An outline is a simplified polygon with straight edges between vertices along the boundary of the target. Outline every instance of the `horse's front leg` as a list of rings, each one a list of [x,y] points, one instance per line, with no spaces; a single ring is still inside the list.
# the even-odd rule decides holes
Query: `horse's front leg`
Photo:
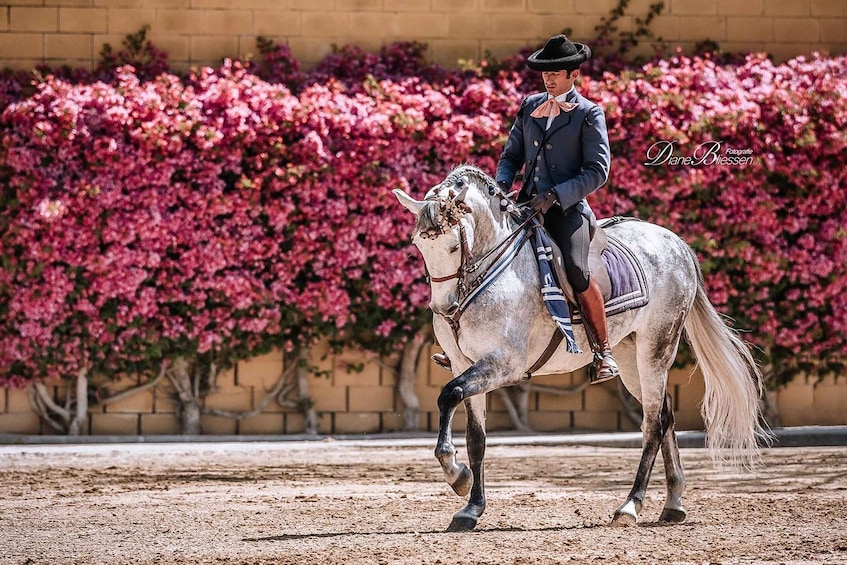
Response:
[[[439,416],[439,433],[434,455],[440,463],[447,482],[458,495],[464,497],[470,492],[473,481],[473,477],[469,468],[463,463],[459,463],[456,458],[457,453],[452,438],[452,421],[458,404],[462,401],[461,394],[461,389],[456,390],[456,387],[449,388],[451,384],[456,382],[458,378],[444,386],[438,398]]]
[[[513,383],[501,375],[508,374],[497,358],[492,357],[482,359],[474,364],[460,375],[449,382],[443,387],[438,399],[439,415],[439,432],[435,454],[441,465],[447,482],[459,496],[466,496],[471,490],[473,483],[473,473],[465,464],[457,462],[455,449],[452,439],[452,420],[459,403],[467,399]]]
[[[484,489],[484,478],[483,465],[486,443],[485,414],[485,403],[486,395],[480,394],[464,400],[468,419],[467,420],[466,438],[468,455],[472,477],[472,486],[468,503],[464,508],[454,515],[448,531],[469,531],[474,529],[479,518],[483,514],[486,505]]]

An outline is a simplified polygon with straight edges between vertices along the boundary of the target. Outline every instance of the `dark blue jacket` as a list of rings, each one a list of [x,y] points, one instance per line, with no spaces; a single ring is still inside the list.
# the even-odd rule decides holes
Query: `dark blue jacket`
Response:
[[[587,217],[593,214],[584,199],[607,182],[610,168],[610,151],[604,113],[600,107],[578,94],[575,89],[567,96],[567,102],[577,102],[578,106],[569,112],[560,112],[551,125],[550,130],[545,131],[548,117],[534,118],[529,115],[549,97],[546,92],[529,96],[523,101],[498,163],[495,180],[511,186],[518,172],[525,167],[523,188],[518,200],[527,200],[533,192],[543,193],[554,189],[564,211],[574,206]]]

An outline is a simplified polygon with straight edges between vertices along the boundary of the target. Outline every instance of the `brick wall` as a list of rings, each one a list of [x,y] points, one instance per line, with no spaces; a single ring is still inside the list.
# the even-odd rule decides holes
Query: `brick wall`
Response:
[[[614,0],[337,0],[7,0],[0,5],[0,66],[27,69],[41,62],[90,67],[105,42],[118,47],[125,35],[149,24],[153,43],[169,53],[175,68],[217,63],[223,57],[245,56],[256,51],[255,37],[264,35],[289,44],[295,56],[308,67],[330,52],[331,45],[355,44],[370,50],[401,39],[427,42],[431,59],[446,66],[455,66],[459,59],[478,59],[487,51],[500,57],[512,54],[526,45],[538,45],[552,34],[571,27],[573,37],[587,41],[594,36],[594,27],[618,3]],[[833,53],[847,52],[847,2],[838,0],[665,0],[665,10],[651,28],[666,41],[689,49],[703,38],[717,41],[727,50],[768,50],[779,60],[816,50]],[[619,26],[622,31],[632,29],[636,17],[644,17],[652,0],[633,0]]]
[[[348,434],[398,431],[402,429],[402,404],[395,390],[396,378],[394,372],[374,362],[366,362],[362,372],[347,372],[347,364],[360,364],[365,358],[351,351],[332,356],[325,348],[315,348],[311,361],[323,374],[310,377],[310,390],[319,419],[319,432],[323,434]],[[577,430],[632,431],[637,429],[625,415],[616,391],[616,381],[591,386],[576,394],[561,396],[532,392],[529,399],[529,423],[533,429],[547,432]],[[168,398],[169,388],[163,385],[159,390],[139,393],[115,404],[91,407],[89,414],[89,433],[96,435],[152,435],[181,433],[175,403]],[[820,380],[800,377],[775,394],[783,425],[847,425],[847,379],[830,375]],[[281,353],[272,353],[241,364],[220,376],[217,390],[206,398],[206,406],[222,409],[246,411],[256,407],[273,386],[283,369]],[[262,413],[242,421],[210,416],[202,416],[203,434],[276,435],[303,432],[303,417],[296,409],[282,407],[272,402]],[[705,390],[700,371],[674,370],[669,376],[668,389],[674,401],[677,430],[703,429],[699,406]],[[0,433],[49,434],[55,433],[31,411],[25,390],[0,389]],[[421,405],[420,428],[435,432],[439,423],[436,400],[441,388],[452,376],[427,359],[420,364],[415,388]],[[490,431],[513,429],[508,413],[496,394],[489,394],[487,410],[487,426]],[[586,377],[582,370],[571,374],[536,377],[532,382],[543,385],[565,387],[581,384]],[[60,382],[46,383],[57,401],[64,399],[65,389]],[[454,421],[456,432],[464,432],[464,412],[461,406]],[[138,381],[128,379],[109,388],[117,390],[137,385]]]

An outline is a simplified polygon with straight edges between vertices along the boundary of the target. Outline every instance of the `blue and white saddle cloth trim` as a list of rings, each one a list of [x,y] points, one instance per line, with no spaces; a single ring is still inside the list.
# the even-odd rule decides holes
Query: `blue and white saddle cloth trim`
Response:
[[[538,264],[542,287],[542,297],[552,318],[562,332],[567,344],[567,352],[572,353],[583,353],[576,342],[573,332],[570,310],[560,285],[556,278],[555,271],[552,264],[553,259],[552,248],[546,230],[540,229],[533,230]]]

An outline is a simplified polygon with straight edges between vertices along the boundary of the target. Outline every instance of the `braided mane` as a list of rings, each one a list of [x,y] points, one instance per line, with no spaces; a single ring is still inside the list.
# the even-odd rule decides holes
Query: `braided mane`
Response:
[[[452,200],[441,198],[430,197],[424,201],[424,205],[418,215],[414,232],[431,237],[436,237],[441,234],[445,233],[445,226],[452,226],[458,222],[462,214],[469,210],[462,202],[454,204]],[[441,187],[445,188],[454,187],[457,193],[461,190],[459,184],[469,177],[477,181],[473,184],[482,192],[486,199],[490,199],[490,192],[492,188],[501,198],[505,195],[502,190],[491,177],[481,169],[473,165],[463,164],[454,168],[434,189]]]

